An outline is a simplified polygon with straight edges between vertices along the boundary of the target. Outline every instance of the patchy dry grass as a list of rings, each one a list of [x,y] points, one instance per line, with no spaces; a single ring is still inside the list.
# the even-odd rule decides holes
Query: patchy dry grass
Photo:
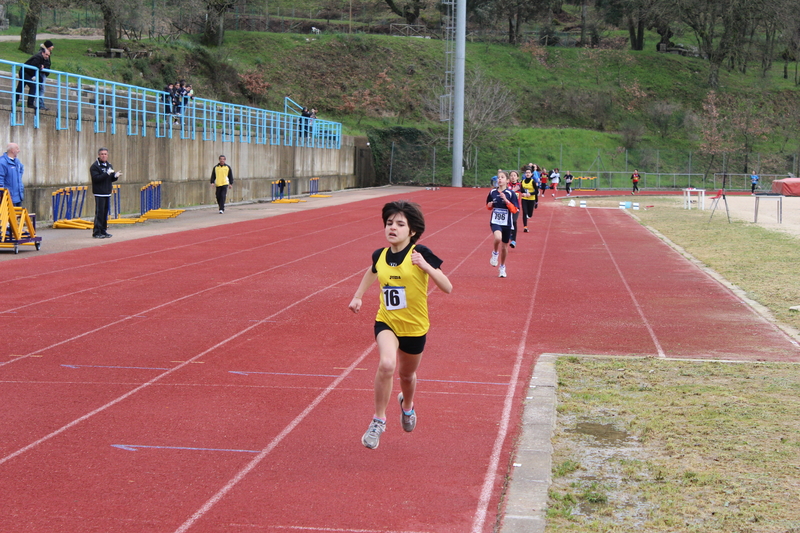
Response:
[[[546,531],[573,532],[704,532],[779,533],[800,532],[800,380],[800,365],[664,361],[655,359],[599,359],[563,357],[558,360],[558,422],[554,437],[553,474]]]

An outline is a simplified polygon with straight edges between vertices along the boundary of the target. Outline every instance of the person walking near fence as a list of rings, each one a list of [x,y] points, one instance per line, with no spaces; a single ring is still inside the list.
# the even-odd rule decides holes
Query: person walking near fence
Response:
[[[215,192],[220,214],[224,214],[227,193],[228,189],[232,189],[232,184],[234,180],[231,167],[226,164],[226,156],[220,154],[219,159],[219,163],[212,168],[210,183],[214,187],[216,187]]]
[[[640,176],[638,172],[638,169],[635,169],[631,177],[632,185],[632,191],[631,193],[632,195],[638,192],[639,192],[638,184],[640,179]]]
[[[368,267],[348,307],[356,314],[361,310],[363,294],[378,279],[382,291],[379,309],[375,320],[374,331],[379,353],[379,364],[374,381],[374,398],[375,410],[371,423],[362,438],[362,444],[369,449],[377,449],[381,435],[386,429],[386,412],[391,396],[395,368],[399,372],[401,391],[398,396],[401,412],[401,424],[405,432],[414,431],[417,421],[414,401],[417,380],[416,372],[420,364],[430,325],[427,301],[429,278],[445,294],[452,292],[452,284],[440,268],[443,261],[426,247],[416,244],[425,229],[424,217],[418,204],[401,200],[385,204],[382,211],[384,231],[389,247],[377,249],[372,255],[372,265]]]
[[[95,213],[93,229],[93,238],[110,238],[112,235],[107,232],[107,225],[110,199],[113,187],[113,182],[118,180],[122,173],[114,170],[111,164],[108,160],[108,151],[105,147],[98,150],[98,158],[90,168],[90,172],[92,184],[92,191],[95,201]]]
[[[756,188],[758,188],[760,179],[760,176],[756,174],[756,170],[753,170],[750,178],[751,180],[751,194],[754,195],[755,193]]]

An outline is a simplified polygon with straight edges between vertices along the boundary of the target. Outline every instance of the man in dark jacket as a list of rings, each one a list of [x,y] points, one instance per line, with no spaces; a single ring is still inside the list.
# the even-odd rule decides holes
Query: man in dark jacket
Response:
[[[23,84],[28,87],[28,92],[27,107],[32,108],[37,108],[36,101],[39,82],[45,62],[49,59],[49,50],[43,48],[25,62],[24,66],[19,69],[19,75],[20,79],[16,87],[16,95],[17,103],[20,103],[24,93]]]
[[[39,73],[38,104],[39,109],[48,110],[45,104],[44,97],[47,77],[49,76],[49,71],[51,68],[51,58],[54,45],[51,40],[46,40],[40,47],[42,51],[46,50],[47,54],[43,54],[44,58],[42,68]]]
[[[113,236],[107,232],[107,224],[110,198],[112,193],[113,182],[118,180],[122,173],[120,172],[115,172],[112,166],[108,160],[108,151],[105,147],[98,150],[98,159],[91,165],[90,170],[92,185],[92,190],[95,200],[95,212],[93,232],[93,238],[108,238]]]

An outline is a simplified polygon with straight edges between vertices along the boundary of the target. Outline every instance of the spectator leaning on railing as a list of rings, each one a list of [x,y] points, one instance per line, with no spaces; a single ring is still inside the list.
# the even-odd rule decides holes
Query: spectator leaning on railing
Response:
[[[45,50],[48,52],[42,56],[44,56],[44,60],[42,68],[39,72],[38,103],[39,109],[48,110],[48,109],[45,105],[44,96],[47,76],[49,76],[49,71],[51,68],[51,58],[54,45],[51,40],[47,40],[42,44],[40,46],[40,52]]]
[[[19,70],[20,79],[15,90],[17,103],[20,104],[24,93],[23,82],[28,88],[28,94],[27,107],[32,108],[36,108],[36,101],[40,80],[45,63],[49,64],[49,51],[46,47],[41,49],[35,55],[31,56]]]

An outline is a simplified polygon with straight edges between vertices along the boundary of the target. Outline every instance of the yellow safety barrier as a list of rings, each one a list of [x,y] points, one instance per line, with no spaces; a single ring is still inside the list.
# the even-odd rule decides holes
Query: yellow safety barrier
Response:
[[[36,250],[40,249],[41,241],[41,237],[36,237],[35,230],[35,215],[31,216],[25,208],[14,206],[10,194],[6,189],[0,188],[0,248],[6,248],[13,249],[15,254],[18,253],[20,245],[26,245],[35,246]]]

